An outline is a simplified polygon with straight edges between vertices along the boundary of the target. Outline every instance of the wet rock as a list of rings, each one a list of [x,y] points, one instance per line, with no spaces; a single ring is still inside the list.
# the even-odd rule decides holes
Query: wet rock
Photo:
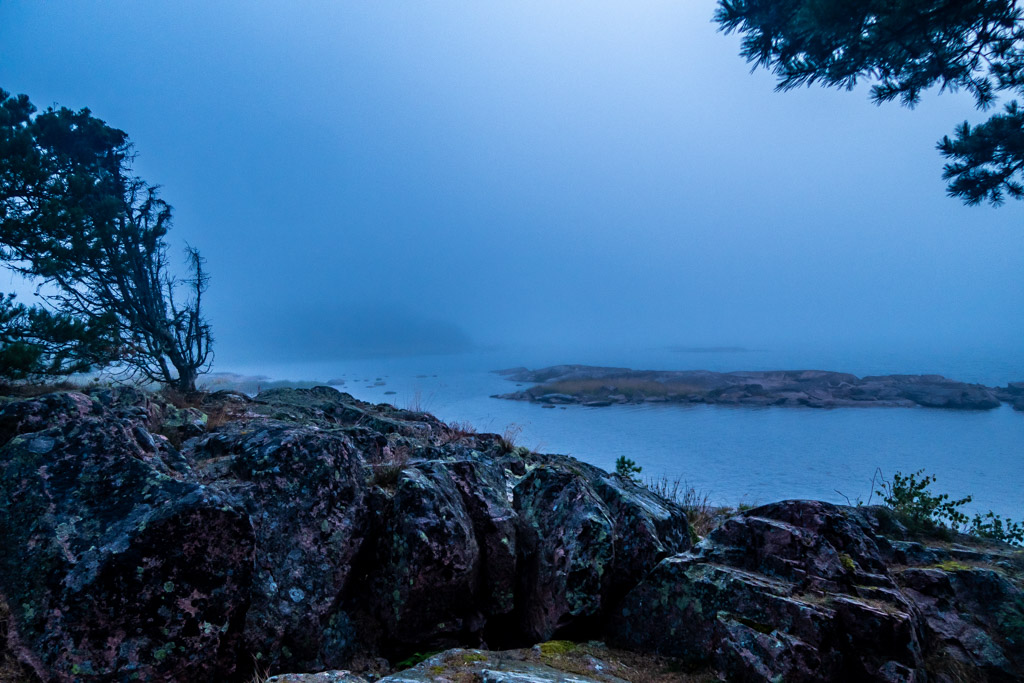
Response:
[[[903,596],[887,571],[879,540],[861,520],[830,504],[807,501],[788,501],[750,510],[725,522],[692,551],[663,561],[626,599],[611,624],[612,641],[622,646],[671,655],[696,663],[711,662],[731,679],[756,681],[885,680],[882,671],[917,670],[924,665],[915,606]]]
[[[406,468],[400,474],[382,532],[378,565],[380,575],[374,591],[381,601],[380,615],[386,626],[389,637],[402,644],[459,642],[461,634],[479,632],[484,622],[474,598],[478,588],[481,553],[470,517],[455,482],[440,463],[422,463]]]
[[[533,650],[519,650],[495,652],[488,651],[455,649],[432,656],[416,666],[381,679],[381,683],[433,683],[439,681],[472,681],[476,683],[627,683],[612,672],[626,668],[588,655],[589,649],[581,649],[566,656],[549,657],[535,647]]]
[[[600,498],[581,478],[561,468],[549,465],[535,468],[515,488],[515,508],[520,518],[520,589],[523,628],[532,640],[546,640],[559,631],[586,617],[596,617],[601,613],[602,599],[610,585],[614,555],[614,524]]]
[[[388,672],[381,655],[397,660],[445,646],[514,646],[553,637],[607,638],[634,650],[680,658],[688,665],[739,681],[885,681],[1022,680],[1024,644],[1023,556],[999,545],[950,534],[941,542],[914,537],[890,511],[875,507],[847,508],[806,500],[765,505],[726,520],[693,548],[685,512],[631,481],[566,457],[510,448],[498,435],[458,432],[425,414],[363,403],[330,388],[269,391],[254,400],[231,399],[232,410],[175,448],[163,432],[180,409],[144,392],[103,390],[0,400],[0,540],[8,551],[0,559],[0,604],[10,605],[8,651],[45,681],[248,681],[255,672],[311,672],[322,680],[360,680],[345,670]],[[386,680],[430,680],[439,668],[478,680],[640,680],[591,651],[567,663],[558,658],[580,646],[569,643],[495,659],[466,650]],[[213,414],[228,397],[206,397],[199,405]]]
[[[895,573],[903,590],[923,616],[924,629],[935,660],[949,669],[967,669],[974,672],[978,680],[1011,681],[1024,679],[1024,592],[999,572],[991,569],[949,563],[932,568],[910,568]]]
[[[37,426],[44,406],[54,409],[49,429],[17,435],[0,449],[0,537],[8,550],[0,560],[0,591],[12,610],[10,645],[15,655],[45,681],[107,681],[114,670],[143,681],[217,678],[232,675],[244,655],[239,627],[249,600],[254,544],[250,521],[222,495],[197,483],[182,480],[161,464],[161,452],[146,452],[135,439],[132,430],[102,405],[81,394],[60,394],[27,402],[26,410],[15,410],[17,430]]]
[[[616,600],[632,587],[664,558],[686,551],[691,547],[693,538],[685,512],[678,507],[669,503],[646,487],[620,476],[606,473],[601,470],[581,463],[578,470],[586,472],[585,478],[606,507],[608,516],[614,524],[615,556],[611,574],[611,596]]]
[[[384,653],[398,657],[439,646],[528,641],[560,630],[597,633],[611,605],[662,558],[688,547],[689,531],[682,511],[632,484],[566,457],[537,455],[521,448],[509,453],[496,435],[458,434],[429,415],[363,403],[330,388],[269,391],[250,401],[210,395],[198,405],[213,412],[231,400],[227,421],[193,423],[190,412],[143,392],[100,390],[91,395],[72,392],[0,403],[0,427],[7,441],[0,449],[0,539],[10,551],[0,561],[0,598],[12,606],[10,648],[19,660],[32,666],[43,680],[248,680],[254,671],[340,671]],[[182,414],[202,432],[173,447],[165,434]]]
[[[533,468],[515,488],[515,507],[520,519],[520,603],[523,628],[533,640],[545,640],[555,635],[590,630],[614,600],[654,566],[662,558],[690,547],[689,527],[684,513],[645,489],[581,463],[554,461]]]
[[[268,421],[255,430],[245,423],[231,423],[226,428],[193,444],[189,454],[201,482],[224,493],[250,520],[256,540],[255,569],[243,634],[248,650],[266,667],[286,666],[317,668],[333,668],[352,656],[356,644],[353,634],[344,634],[347,617],[336,605],[336,596],[346,587],[353,561],[367,534],[366,467],[346,437],[303,426]]]
[[[481,570],[477,587],[483,609],[491,617],[509,614],[514,610],[517,569],[518,529],[519,519],[512,505],[506,483],[508,475],[500,463],[468,460],[449,464],[448,470],[461,496],[473,528],[481,556]]]
[[[346,670],[337,670],[316,673],[304,674],[284,674],[273,676],[267,679],[265,683],[368,683],[368,680],[362,676],[358,675]]]
[[[59,392],[23,400],[9,399],[0,404],[0,446],[18,434],[29,433],[62,426],[92,414],[102,414],[102,407],[86,395],[76,392]]]

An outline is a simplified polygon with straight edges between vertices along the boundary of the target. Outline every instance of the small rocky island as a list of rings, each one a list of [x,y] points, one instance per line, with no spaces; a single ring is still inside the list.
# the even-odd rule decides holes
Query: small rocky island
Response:
[[[726,510],[700,539],[682,506],[631,480],[564,456],[533,453],[499,436],[445,424],[428,414],[364,403],[328,387],[267,390],[254,398],[224,391],[181,401],[122,387],[0,398],[0,674],[0,681],[37,682],[205,681],[295,683],[486,683],[768,681],[1024,681],[1024,556],[1008,545],[947,532],[935,535],[916,533],[888,508],[838,506],[816,501],[783,501],[738,513]]]
[[[888,375],[859,377],[846,373],[812,370],[715,372],[703,370],[681,371],[657,371],[581,365],[559,365],[536,370],[517,368],[495,371],[511,381],[536,384],[528,389],[494,396],[498,398],[533,402],[549,406],[573,404],[596,407],[618,404],[665,403],[829,408],[849,406],[924,407],[966,410],[984,410],[996,408],[1005,402],[1024,412],[1024,382],[1014,382],[1005,387],[995,388],[955,381],[939,375]]]

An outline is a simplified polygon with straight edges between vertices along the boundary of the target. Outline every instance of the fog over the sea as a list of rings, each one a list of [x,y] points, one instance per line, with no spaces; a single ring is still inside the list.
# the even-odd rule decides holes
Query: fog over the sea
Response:
[[[82,107],[128,133],[138,148],[137,169],[177,210],[172,240],[200,248],[213,278],[207,305],[218,343],[218,369],[260,358],[292,359],[549,343],[567,346],[765,346],[791,344],[934,345],[1017,348],[1024,333],[1024,204],[970,208],[946,197],[936,142],[962,120],[982,121],[968,96],[927,93],[917,110],[871,104],[863,87],[853,93],[813,88],[778,94],[770,73],[755,72],[738,56],[739,38],[720,34],[711,22],[715,0],[636,1],[354,2],[176,2],[7,0],[0,5],[0,88],[29,95],[36,104]],[[0,288],[32,292],[2,276]]]

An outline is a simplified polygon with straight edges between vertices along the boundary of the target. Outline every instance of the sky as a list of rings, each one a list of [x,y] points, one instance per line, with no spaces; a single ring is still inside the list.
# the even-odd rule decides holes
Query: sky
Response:
[[[39,106],[85,107],[131,136],[138,154],[134,168],[175,207],[173,255],[187,242],[201,250],[213,279],[206,303],[217,341],[218,370],[255,359],[311,358],[536,344],[746,346],[789,344],[979,344],[1018,348],[1024,329],[1024,203],[969,208],[946,196],[936,142],[962,120],[983,120],[967,96],[928,93],[916,110],[870,104],[866,93],[812,88],[776,94],[771,74],[752,70],[739,56],[739,39],[716,31],[713,0],[414,2],[408,0],[259,2],[8,0],[0,4],[0,89],[27,94]],[[26,289],[2,275],[0,289]]]

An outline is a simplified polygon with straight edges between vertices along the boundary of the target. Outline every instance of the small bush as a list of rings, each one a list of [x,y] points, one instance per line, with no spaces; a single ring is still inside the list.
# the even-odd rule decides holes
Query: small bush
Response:
[[[971,523],[967,533],[983,538],[1008,543],[1012,545],[1024,545],[1024,523],[1016,522],[1004,518],[990,511],[984,515],[976,514]]]
[[[615,470],[618,475],[633,481],[639,483],[640,479],[638,475],[642,472],[642,467],[637,465],[635,461],[623,455],[618,457],[615,463]]]
[[[1016,522],[991,512],[975,515],[971,520],[959,509],[973,500],[972,495],[953,501],[948,494],[934,494],[928,489],[936,480],[936,475],[926,475],[923,469],[911,474],[895,473],[891,482],[882,479],[881,489],[875,492],[882,497],[883,503],[894,511],[912,531],[936,530],[964,532],[982,538],[1017,545],[1024,545],[1024,523]]]
[[[951,500],[948,494],[934,494],[928,489],[936,480],[935,475],[924,474],[924,469],[911,474],[895,473],[891,482],[883,479],[880,490],[875,492],[881,496],[884,504],[891,508],[917,529],[939,526],[955,529],[965,524],[969,519],[959,508],[973,500],[971,496],[956,500]]]

